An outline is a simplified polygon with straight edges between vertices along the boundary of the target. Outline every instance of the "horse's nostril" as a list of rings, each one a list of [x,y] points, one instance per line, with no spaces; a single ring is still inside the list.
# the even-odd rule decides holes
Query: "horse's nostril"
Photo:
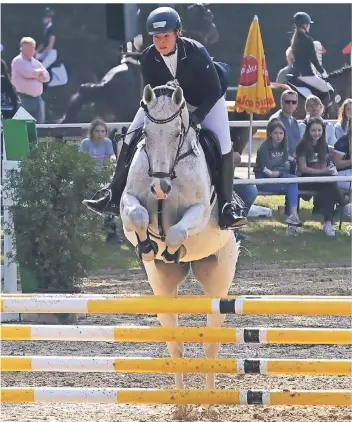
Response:
[[[160,187],[163,192],[163,193],[167,195],[171,190],[171,184],[164,179],[161,179],[160,182]]]

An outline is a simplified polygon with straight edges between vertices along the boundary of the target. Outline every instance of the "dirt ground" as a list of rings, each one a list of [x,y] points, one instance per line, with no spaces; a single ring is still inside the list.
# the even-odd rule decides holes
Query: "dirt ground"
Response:
[[[350,268],[262,269],[242,269],[237,272],[231,294],[272,295],[276,294],[311,295],[342,295],[351,294],[350,288],[351,272]],[[31,422],[167,422],[173,420],[173,407],[165,405],[111,405],[37,404],[3,404],[0,421]],[[75,373],[2,373],[2,386],[92,387],[145,388],[173,388],[173,374]],[[165,343],[43,342],[2,342],[2,355],[44,355],[158,357],[168,357]],[[335,421],[340,422],[352,420],[350,408],[340,407],[290,407],[218,406],[220,422],[246,422],[255,421],[278,422],[318,422]],[[351,389],[351,378],[346,376],[275,376],[218,374],[217,379],[217,388],[222,389],[232,388],[289,389],[317,390],[322,389]],[[224,344],[218,357],[251,358],[303,358],[342,359],[351,358],[351,349],[346,346],[272,345],[258,345]],[[229,315],[225,324],[231,327],[307,327],[350,328],[351,322],[348,317],[308,316],[239,316]],[[85,292],[97,293],[136,294],[152,294],[143,271],[135,270],[111,276],[106,275],[92,278],[85,282]],[[86,320],[81,320],[80,324],[95,325],[159,325],[155,315],[88,315]],[[180,325],[205,326],[205,317],[201,315],[180,315]],[[186,388],[205,388],[204,375],[185,374]],[[180,294],[201,294],[201,287],[192,279],[188,279],[180,289]],[[186,357],[203,357],[202,344],[188,343],[186,347]],[[203,422],[213,420],[201,413],[195,421]]]

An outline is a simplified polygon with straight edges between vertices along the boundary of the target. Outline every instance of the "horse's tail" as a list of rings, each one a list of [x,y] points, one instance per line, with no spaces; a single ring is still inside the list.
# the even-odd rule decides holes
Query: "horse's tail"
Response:
[[[67,111],[65,115],[61,121],[61,123],[70,123],[74,122],[83,105],[88,103],[95,102],[97,98],[101,97],[101,94],[104,88],[103,86],[99,84],[88,83],[80,85],[78,92],[71,97]]]

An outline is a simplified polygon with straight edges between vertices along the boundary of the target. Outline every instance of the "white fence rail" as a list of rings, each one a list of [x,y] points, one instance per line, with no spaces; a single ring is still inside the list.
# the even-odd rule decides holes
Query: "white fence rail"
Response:
[[[39,129],[60,129],[75,128],[88,129],[91,123],[68,123],[66,124],[38,124],[35,126]],[[111,122],[107,123],[108,129],[114,128],[121,129],[124,127],[128,127],[132,122]],[[251,122],[247,121],[230,121],[229,124],[230,127],[249,127]],[[257,121],[253,121],[253,127],[261,128],[267,126],[268,122],[267,120],[259,120]],[[336,120],[326,120],[334,124],[338,121]],[[297,120],[300,122],[303,120]]]

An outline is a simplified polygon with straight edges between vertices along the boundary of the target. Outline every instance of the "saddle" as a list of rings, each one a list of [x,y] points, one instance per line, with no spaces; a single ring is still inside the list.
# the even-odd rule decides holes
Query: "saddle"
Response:
[[[323,92],[314,87],[310,85],[305,83],[292,74],[287,74],[286,76],[287,84],[300,95],[306,98],[311,95],[314,95],[321,99],[322,103],[326,105],[330,104],[333,98],[331,92]],[[333,93],[333,89],[331,86],[332,91]]]

